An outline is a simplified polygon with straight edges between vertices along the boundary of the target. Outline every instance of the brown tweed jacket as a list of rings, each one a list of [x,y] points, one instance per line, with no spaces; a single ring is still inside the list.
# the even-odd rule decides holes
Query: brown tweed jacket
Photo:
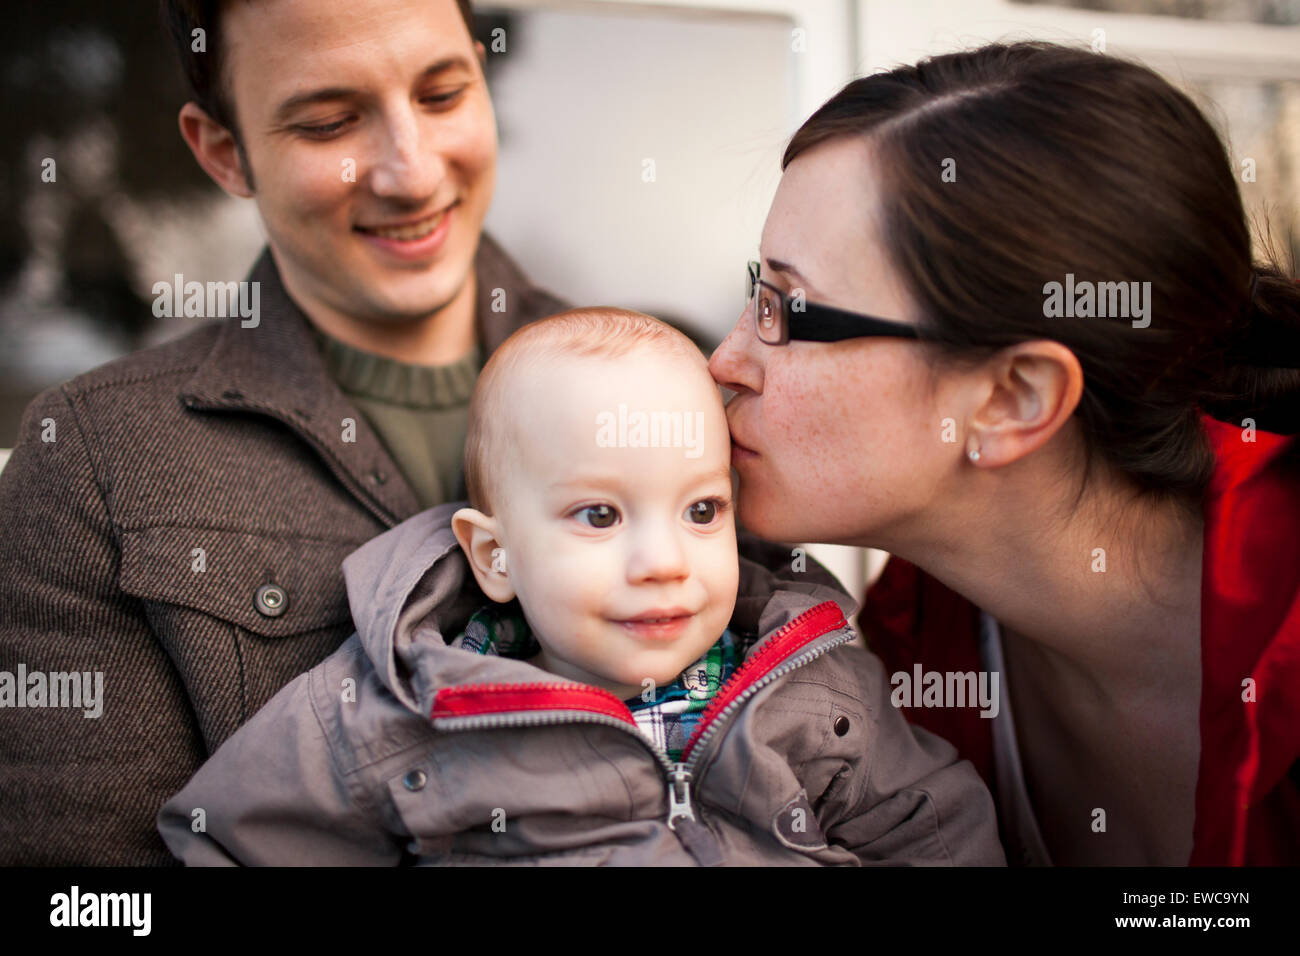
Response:
[[[0,864],[161,864],[173,862],[154,825],[158,809],[239,726],[293,678],[324,659],[353,632],[341,568],[345,555],[418,511],[416,496],[367,422],[328,376],[303,314],[287,296],[269,252],[264,251],[248,278],[260,282],[261,323],[244,329],[238,317],[206,325],[174,341],[125,357],[43,392],[26,408],[16,449],[0,477]],[[528,321],[562,310],[565,303],[534,287],[491,239],[483,236],[476,262],[478,334],[486,355]],[[66,699],[76,687],[53,675],[81,674],[87,695],[102,673],[102,715],[87,716],[87,707],[52,707],[48,689],[59,683]],[[505,312],[492,311],[495,289],[504,289]]]

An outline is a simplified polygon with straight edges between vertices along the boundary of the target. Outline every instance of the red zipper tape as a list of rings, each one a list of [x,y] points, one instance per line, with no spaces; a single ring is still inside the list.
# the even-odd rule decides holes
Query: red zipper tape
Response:
[[[610,692],[590,685],[557,682],[553,683],[474,684],[443,688],[435,696],[430,718],[464,717],[506,712],[572,710],[601,714],[623,720],[635,727],[637,722],[625,704]],[[797,616],[788,622],[736,671],[703,713],[683,753],[684,761],[708,724],[750,685],[764,676],[803,646],[830,631],[847,625],[843,613],[834,601],[826,601]]]

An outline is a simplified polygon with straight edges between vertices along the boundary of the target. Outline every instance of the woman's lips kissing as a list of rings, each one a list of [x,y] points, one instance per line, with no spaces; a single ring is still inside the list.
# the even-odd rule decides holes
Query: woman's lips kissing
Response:
[[[759,453],[742,441],[736,427],[736,398],[733,398],[726,408],[732,447],[731,456],[733,464],[739,461],[747,461],[759,457]]]
[[[731,433],[731,439],[732,443],[731,456],[733,462],[750,460],[759,457],[758,453],[741,442],[737,437],[734,428]]]

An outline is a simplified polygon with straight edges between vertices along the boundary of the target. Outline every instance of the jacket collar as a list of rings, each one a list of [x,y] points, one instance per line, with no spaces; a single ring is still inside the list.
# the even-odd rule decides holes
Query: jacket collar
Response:
[[[451,517],[465,502],[452,502],[421,512],[361,546],[343,560],[343,571],[352,614],[361,644],[383,683],[407,708],[427,716],[440,689],[467,684],[532,684],[546,677],[525,661],[464,651],[447,645],[476,609],[489,601],[477,585],[451,528]],[[832,616],[842,625],[855,608],[850,596],[816,581],[777,578],[771,571],[741,555],[738,603],[730,627],[758,651],[760,642],[803,613],[831,600],[837,606]]]
[[[1267,823],[1250,825],[1251,809],[1266,801],[1300,758],[1300,737],[1294,730],[1300,708],[1300,596],[1300,565],[1294,544],[1300,539],[1300,469],[1296,461],[1297,438],[1259,431],[1249,436],[1242,428],[1205,417],[1204,424],[1216,458],[1216,468],[1206,497],[1202,589],[1202,696],[1200,722],[1202,748],[1192,862],[1240,865],[1251,859],[1259,860],[1270,837]]]
[[[286,424],[314,447],[338,478],[384,524],[391,527],[420,510],[416,495],[370,425],[329,375],[305,314],[288,295],[269,248],[262,251],[247,280],[260,283],[260,318],[256,327],[244,328],[238,315],[224,321],[212,349],[178,393],[182,403],[193,411],[242,412],[268,415]],[[491,238],[483,234],[476,258],[476,327],[485,357],[521,325],[557,307],[557,301],[537,292]],[[355,441],[343,441],[346,420],[355,422]],[[497,304],[502,293],[512,308],[503,311]]]

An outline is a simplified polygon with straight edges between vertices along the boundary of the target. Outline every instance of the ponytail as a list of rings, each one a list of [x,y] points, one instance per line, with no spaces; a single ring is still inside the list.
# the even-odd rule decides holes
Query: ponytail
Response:
[[[1250,303],[1242,320],[1234,330],[1234,336],[1225,357],[1225,373],[1214,393],[1203,401],[1204,409],[1217,419],[1237,424],[1250,418],[1260,430],[1290,435],[1300,432],[1300,284],[1272,264],[1255,268]]]

